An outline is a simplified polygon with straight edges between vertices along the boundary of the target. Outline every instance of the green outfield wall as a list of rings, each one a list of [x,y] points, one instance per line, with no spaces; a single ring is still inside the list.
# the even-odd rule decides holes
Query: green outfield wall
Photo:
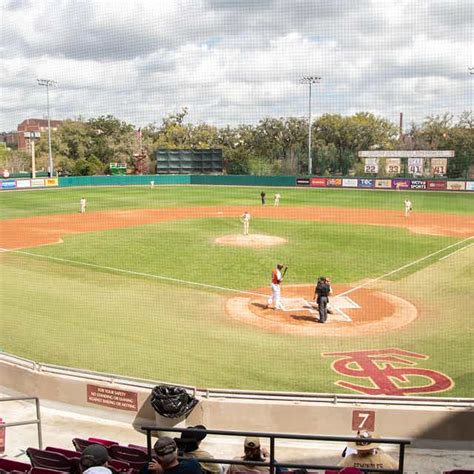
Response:
[[[101,176],[85,176],[50,178],[16,178],[0,179],[0,190],[8,190],[47,187],[116,186],[148,186],[152,183],[157,186],[164,185],[197,185],[228,186],[281,187],[346,188],[396,190],[464,191],[474,192],[474,180],[424,179],[349,177],[327,177],[269,176],[229,175],[190,175],[179,174],[175,175],[123,175]]]

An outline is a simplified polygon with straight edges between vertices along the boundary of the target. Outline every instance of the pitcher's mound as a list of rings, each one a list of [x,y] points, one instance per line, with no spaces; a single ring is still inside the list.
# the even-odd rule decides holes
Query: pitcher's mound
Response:
[[[286,239],[279,237],[257,234],[251,234],[246,236],[244,235],[229,235],[220,237],[215,239],[215,243],[220,245],[237,246],[250,247],[254,247],[258,248],[270,246],[279,245],[287,243]]]

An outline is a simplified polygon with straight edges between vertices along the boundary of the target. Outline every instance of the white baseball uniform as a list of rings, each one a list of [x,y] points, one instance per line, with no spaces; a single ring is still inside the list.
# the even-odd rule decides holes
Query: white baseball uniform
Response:
[[[84,197],[80,199],[80,212],[85,214],[86,208],[87,203],[85,198]]]
[[[274,197],[274,206],[279,206],[280,199],[281,197],[280,193],[276,193]]]
[[[406,199],[404,202],[405,206],[405,217],[408,217],[410,213],[412,210],[412,204],[410,200]]]
[[[249,227],[251,216],[249,212],[245,212],[241,217],[241,221],[243,224],[243,234],[245,235],[249,235]]]
[[[274,308],[277,309],[284,310],[284,307],[281,301],[281,290],[280,285],[282,278],[281,271],[276,267],[272,272],[272,280],[271,284],[272,296],[268,300],[268,306],[271,306],[273,304]]]

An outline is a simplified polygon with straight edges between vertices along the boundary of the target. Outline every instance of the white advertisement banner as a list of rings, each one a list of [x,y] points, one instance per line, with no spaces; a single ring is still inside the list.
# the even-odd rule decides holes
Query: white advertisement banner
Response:
[[[423,174],[424,166],[424,159],[422,158],[408,158],[408,172],[413,175],[421,175]]]
[[[365,161],[364,172],[366,173],[373,174],[377,174],[379,169],[378,160],[377,158],[366,158]]]
[[[466,190],[470,191],[474,191],[474,181],[467,181],[466,184]]]
[[[358,187],[358,179],[348,178],[344,178],[342,184],[343,187]]]
[[[27,188],[31,187],[31,181],[28,179],[24,179],[26,180],[17,180],[17,188]]]
[[[43,187],[44,185],[44,179],[42,178],[31,179],[31,187]]]
[[[400,158],[387,158],[385,164],[385,170],[387,174],[399,174],[401,170],[401,162]]]

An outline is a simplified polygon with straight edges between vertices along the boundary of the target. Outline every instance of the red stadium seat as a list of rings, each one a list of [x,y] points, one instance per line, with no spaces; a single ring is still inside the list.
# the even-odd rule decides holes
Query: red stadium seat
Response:
[[[28,474],[63,474],[64,472],[65,471],[61,471],[50,469],[36,467],[32,467]]]
[[[129,464],[129,463],[123,461],[119,461],[114,459],[109,459],[108,463],[107,461],[107,466],[108,466],[113,470],[116,472],[123,473],[129,473],[133,470],[132,469]]]
[[[116,445],[113,445],[108,448],[110,457],[114,460],[122,461],[128,463],[133,470],[139,470],[147,465],[148,461],[147,453],[141,450],[132,447]]]
[[[89,441],[93,442],[92,443],[104,445],[104,446],[109,447],[114,445],[118,445],[119,443],[115,441],[107,440],[99,438],[91,437],[89,437],[88,440]]]
[[[13,471],[20,472],[29,472],[32,467],[30,464],[17,461],[4,458],[0,458],[0,470],[2,470],[8,473],[15,472]]]
[[[69,459],[65,456],[59,453],[44,450],[40,450],[35,448],[27,448],[26,453],[30,459],[31,463],[33,467],[43,468],[66,472],[70,472],[73,467],[72,459]]]
[[[55,452],[61,454],[65,456],[69,459],[73,459],[80,458],[81,455],[82,454],[76,451],[53,447],[46,447],[45,451]]]
[[[141,446],[133,444],[128,444],[128,448],[129,447],[141,450],[145,452],[147,452],[147,447],[143,446]]]

